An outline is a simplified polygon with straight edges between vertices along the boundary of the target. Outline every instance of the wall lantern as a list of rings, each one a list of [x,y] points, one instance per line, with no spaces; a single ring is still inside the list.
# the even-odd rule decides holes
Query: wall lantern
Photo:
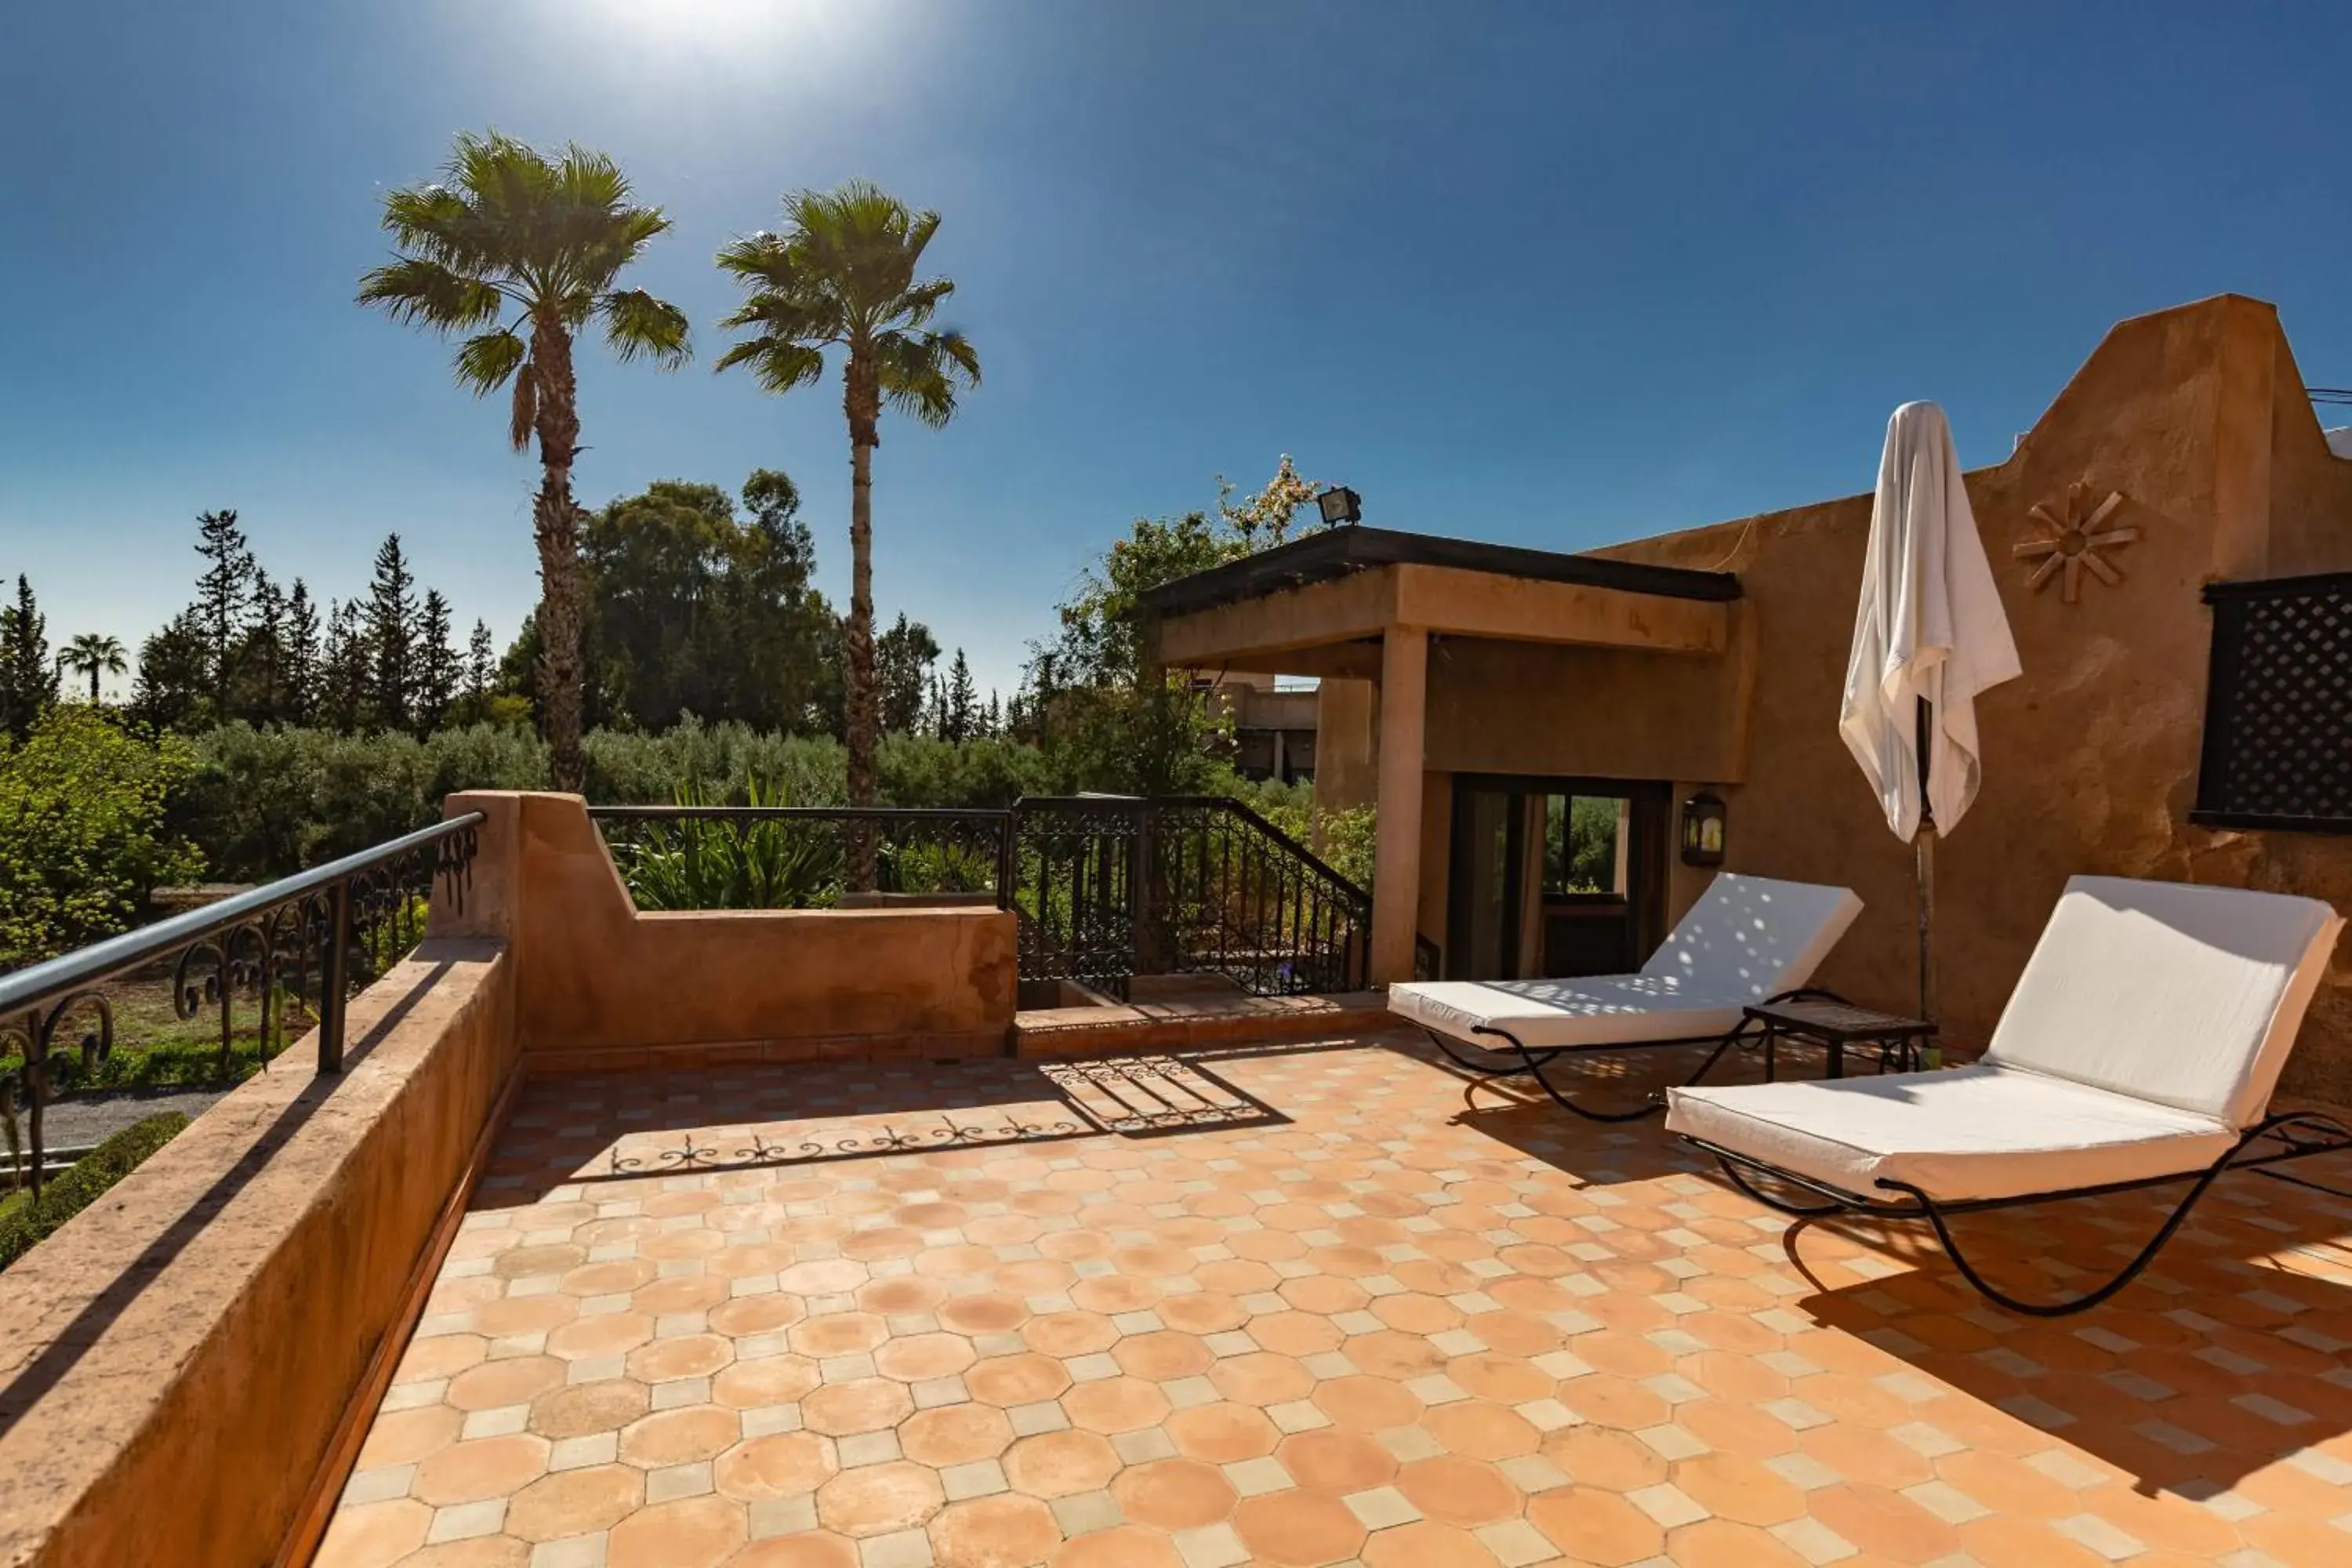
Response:
[[[1360,521],[1360,497],[1349,488],[1334,486],[1322,491],[1316,498],[1323,523],[1327,526],[1355,523]]]
[[[1725,857],[1727,836],[1727,807],[1723,799],[1710,792],[1702,790],[1685,800],[1682,810],[1681,858],[1685,865],[1706,867],[1721,866]]]

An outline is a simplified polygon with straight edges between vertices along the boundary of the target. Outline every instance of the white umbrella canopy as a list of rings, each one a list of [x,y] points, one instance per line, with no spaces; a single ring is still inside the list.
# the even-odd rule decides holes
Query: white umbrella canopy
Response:
[[[1929,833],[1949,834],[1974,801],[1983,774],[1975,710],[1977,695],[2021,673],[2021,664],[1969,504],[1948,421],[1933,402],[1901,405],[1889,419],[1874,506],[1839,728],[1899,839],[1919,843],[1922,1012],[1933,1016],[1931,968],[1932,866]]]

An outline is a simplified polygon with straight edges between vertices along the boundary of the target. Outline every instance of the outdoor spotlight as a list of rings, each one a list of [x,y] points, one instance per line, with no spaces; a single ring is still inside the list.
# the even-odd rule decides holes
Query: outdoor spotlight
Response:
[[[1723,799],[1710,792],[1702,791],[1688,797],[1682,806],[1681,858],[1685,865],[1707,867],[1718,866],[1724,861],[1727,838],[1727,807]]]
[[[1349,488],[1334,486],[1319,493],[1316,499],[1323,523],[1327,526],[1357,523],[1360,519],[1360,497]]]

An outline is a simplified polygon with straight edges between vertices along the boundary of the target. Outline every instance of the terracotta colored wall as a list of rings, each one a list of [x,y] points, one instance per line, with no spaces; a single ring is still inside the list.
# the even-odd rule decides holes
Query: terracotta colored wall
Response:
[[[454,1193],[514,1064],[512,966],[496,941],[436,937],[351,1005],[349,1068],[338,1079],[314,1077],[308,1041],[232,1093],[94,1205],[0,1276],[0,1564],[65,1568],[250,1568],[274,1559],[381,1339],[394,1325],[439,1215]]]
[[[1647,779],[1737,774],[1736,700],[1740,662],[1736,656],[1650,653],[1450,637],[1432,647],[1426,758],[1430,769],[1452,773],[1543,773]]]
[[[2274,574],[2352,566],[2352,465],[2327,455],[2274,313],[2258,302],[2228,296],[2116,325],[2007,463],[1969,475],[1969,489],[2027,673],[1979,700],[1987,786],[1939,857],[1938,949],[1944,1012],[1953,1038],[1979,1042],[1988,1035],[2068,874],[2087,872],[2221,883],[2315,894],[2352,911],[2352,839],[2213,831],[2191,826],[2210,627],[2200,584],[2258,562]],[[1906,1006],[1915,997],[1912,854],[1891,837],[1834,730],[1871,504],[1864,495],[1620,546],[1604,554],[1683,565],[1728,565],[1740,575],[1759,635],[1744,780],[1713,779],[1730,806],[1730,869],[1851,884],[1868,908],[1822,977],[1862,999]],[[2139,526],[2144,538],[2115,557],[2127,579],[2117,588],[2085,580],[2078,604],[2064,605],[2055,584],[2031,594],[2010,546],[2034,534],[2026,512],[2080,481],[2128,498],[2116,522]],[[2352,972],[2340,953],[2307,1023],[2286,1083],[2300,1092],[2352,1100]],[[1629,684],[1585,700],[1643,723],[1648,694]],[[1876,448],[1865,441],[1855,451],[1857,472],[1868,473]],[[1677,897],[1695,895],[1696,879],[1676,878]]]
[[[482,920],[495,920],[494,896],[513,900],[521,1047],[534,1068],[624,1066],[649,1048],[686,1046],[740,1047],[735,1054],[784,1059],[823,1055],[989,1055],[1004,1049],[1015,1004],[1017,963],[1014,916],[993,909],[643,912],[635,910],[579,796],[483,793],[452,797],[448,807],[512,814],[518,852],[508,888],[493,896],[488,877],[477,880]]]

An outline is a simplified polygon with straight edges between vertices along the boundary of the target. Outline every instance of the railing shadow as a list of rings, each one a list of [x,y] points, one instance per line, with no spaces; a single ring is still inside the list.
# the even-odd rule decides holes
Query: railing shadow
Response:
[[[1268,1128],[1288,1123],[1287,1117],[1188,1053],[1072,1062],[1001,1059],[898,1066],[782,1064],[571,1076],[528,1084],[478,1194],[477,1207],[536,1204],[557,1187],[583,1184],[602,1185],[669,1174],[769,1169],[873,1158],[1108,1137],[1148,1138],[1194,1131]]]

